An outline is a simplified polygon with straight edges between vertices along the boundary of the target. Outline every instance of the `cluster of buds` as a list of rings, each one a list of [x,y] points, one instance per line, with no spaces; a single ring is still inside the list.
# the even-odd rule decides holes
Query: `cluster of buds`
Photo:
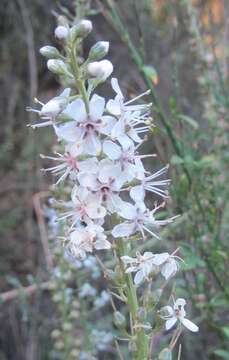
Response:
[[[145,158],[154,158],[156,154],[139,154],[139,148],[147,139],[146,134],[153,126],[150,114],[151,104],[137,103],[141,98],[149,93],[148,91],[130,100],[126,101],[116,78],[111,78],[111,86],[115,94],[114,98],[107,100],[94,92],[97,86],[108,79],[114,68],[109,60],[103,58],[108,54],[109,42],[98,41],[91,49],[86,60],[82,59],[80,52],[82,40],[92,31],[92,23],[88,20],[83,20],[71,26],[61,18],[55,32],[55,36],[63,48],[62,52],[51,46],[45,46],[39,51],[48,59],[47,68],[57,75],[67,86],[60,95],[43,104],[40,110],[28,109],[38,113],[43,122],[32,125],[32,127],[52,126],[54,133],[61,144],[62,150],[54,156],[41,156],[55,162],[54,166],[42,170],[49,171],[57,177],[55,184],[66,182],[72,187],[69,201],[61,201],[62,212],[57,220],[64,223],[65,232],[64,243],[67,254],[79,261],[84,261],[90,256],[102,250],[109,252],[117,249],[118,239],[128,243],[133,235],[143,243],[149,238],[160,239],[158,232],[160,227],[172,222],[175,217],[162,220],[157,218],[156,212],[164,206],[168,195],[167,186],[171,180],[164,178],[168,165],[151,174],[145,163]],[[127,273],[136,272],[134,283],[139,287],[144,280],[150,281],[155,274],[161,273],[166,281],[179,270],[178,257],[167,253],[155,254],[147,251],[143,255],[137,253],[136,259],[124,254],[120,258]],[[156,198],[154,209],[148,209],[145,201],[147,194]],[[171,323],[175,324],[176,310],[170,311]],[[187,325],[183,318],[182,323]],[[166,317],[166,328],[168,322]]]

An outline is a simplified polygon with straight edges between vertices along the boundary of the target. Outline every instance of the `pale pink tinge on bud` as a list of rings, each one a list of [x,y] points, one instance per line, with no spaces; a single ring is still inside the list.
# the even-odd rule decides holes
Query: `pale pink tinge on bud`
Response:
[[[113,64],[108,60],[101,60],[103,61],[98,61],[90,63],[87,68],[89,75],[92,75],[90,76],[98,78],[104,81],[110,76],[113,71]]]
[[[55,32],[54,33],[56,38],[60,40],[64,40],[68,37],[69,31],[69,29],[67,27],[60,25],[55,28]]]

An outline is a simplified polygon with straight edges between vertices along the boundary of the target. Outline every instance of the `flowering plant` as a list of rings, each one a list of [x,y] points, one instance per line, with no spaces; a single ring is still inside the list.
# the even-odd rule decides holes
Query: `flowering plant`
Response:
[[[139,245],[146,246],[149,239],[160,239],[159,228],[172,222],[177,216],[166,219],[158,218],[158,210],[164,208],[168,193],[166,188],[170,180],[162,178],[168,169],[168,165],[152,174],[146,167],[144,159],[153,158],[155,154],[142,154],[138,151],[147,138],[146,134],[153,126],[150,110],[151,104],[137,103],[148,91],[130,100],[126,101],[116,78],[111,78],[111,85],[116,97],[108,100],[94,92],[100,84],[107,81],[113,71],[112,62],[102,59],[108,54],[109,42],[98,41],[91,49],[86,60],[81,58],[81,46],[84,39],[92,30],[92,23],[88,20],[78,21],[70,26],[64,17],[60,17],[54,33],[61,47],[61,51],[52,46],[45,46],[40,49],[41,54],[48,58],[47,65],[48,69],[60,78],[66,87],[62,93],[44,104],[37,100],[41,106],[40,110],[28,108],[29,111],[37,112],[42,121],[30,126],[34,128],[51,126],[60,144],[60,151],[53,156],[41,157],[54,161],[56,165],[42,170],[49,171],[57,177],[55,185],[64,184],[65,191],[70,200],[57,202],[61,210],[57,220],[62,224],[64,249],[70,258],[79,261],[85,261],[90,254],[95,254],[112,288],[112,298],[117,299],[125,304],[128,310],[128,321],[119,311],[115,311],[114,322],[129,344],[129,351],[133,360],[150,359],[158,352],[152,346],[154,337],[159,331],[160,319],[165,319],[165,330],[171,330],[179,319],[179,324],[172,341],[171,351],[179,336],[183,325],[191,331],[197,331],[198,327],[185,318],[185,299],[179,299],[174,303],[174,307],[167,306],[156,312],[160,298],[167,283],[178,272],[180,259],[176,254],[144,252],[141,256]],[[148,304],[143,293],[151,293],[152,281],[161,274],[160,294],[152,306]],[[86,283],[79,296],[83,297],[96,294]],[[147,194],[156,198],[153,209],[148,208],[146,201]],[[103,257],[112,259],[112,269],[107,267]],[[116,341],[118,355],[123,358],[117,341]],[[152,310],[156,316],[150,321]],[[134,280],[131,272],[135,273]]]

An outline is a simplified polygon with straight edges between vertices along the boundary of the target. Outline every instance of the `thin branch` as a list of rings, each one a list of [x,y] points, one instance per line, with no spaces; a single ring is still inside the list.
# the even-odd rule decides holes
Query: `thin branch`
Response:
[[[2,293],[0,293],[0,301],[5,302],[10,301],[18,297],[23,293],[24,295],[29,296],[33,295],[37,290],[49,290],[50,288],[50,282],[43,282],[45,283],[31,285],[27,287],[20,287],[19,289],[15,289]]]

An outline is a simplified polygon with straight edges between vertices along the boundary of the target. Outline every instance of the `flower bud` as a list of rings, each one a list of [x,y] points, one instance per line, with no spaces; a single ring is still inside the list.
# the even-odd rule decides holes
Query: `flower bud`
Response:
[[[58,341],[54,343],[54,347],[58,350],[60,350],[64,349],[64,342],[62,341]]]
[[[92,30],[92,22],[89,20],[81,20],[80,22],[73,26],[70,30],[70,35],[73,42],[75,42],[77,38],[83,38],[87,36]]]
[[[51,337],[54,339],[60,338],[61,334],[60,330],[56,329],[51,332]]]
[[[47,58],[57,59],[60,58],[61,54],[60,53],[55,47],[51,46],[42,46],[44,47],[40,48],[40,53]]]
[[[47,63],[47,66],[49,70],[55,74],[62,75],[67,71],[67,69],[66,65],[62,60],[50,59],[49,59]]]
[[[101,59],[102,58],[107,55],[109,48],[109,42],[105,41],[100,41],[95,44],[95,46],[94,44],[90,50],[89,54],[88,59],[92,61]]]
[[[64,331],[71,331],[73,327],[73,325],[71,323],[67,322],[65,323],[63,323],[62,327]]]
[[[92,27],[92,22],[89,20],[81,20],[79,24],[81,29],[82,34],[85,36],[89,34],[92,30],[93,26]]]
[[[117,310],[114,314],[114,320],[113,320],[116,327],[119,328],[124,328],[126,325],[126,320],[124,316],[118,311]]]
[[[104,81],[110,76],[113,71],[113,67],[112,63],[108,60],[104,60],[97,62],[93,62],[88,65],[87,69],[90,76],[95,77],[103,81]]]
[[[60,40],[64,40],[68,37],[69,31],[69,30],[66,26],[60,25],[55,28],[55,32],[54,33],[56,38]]]

